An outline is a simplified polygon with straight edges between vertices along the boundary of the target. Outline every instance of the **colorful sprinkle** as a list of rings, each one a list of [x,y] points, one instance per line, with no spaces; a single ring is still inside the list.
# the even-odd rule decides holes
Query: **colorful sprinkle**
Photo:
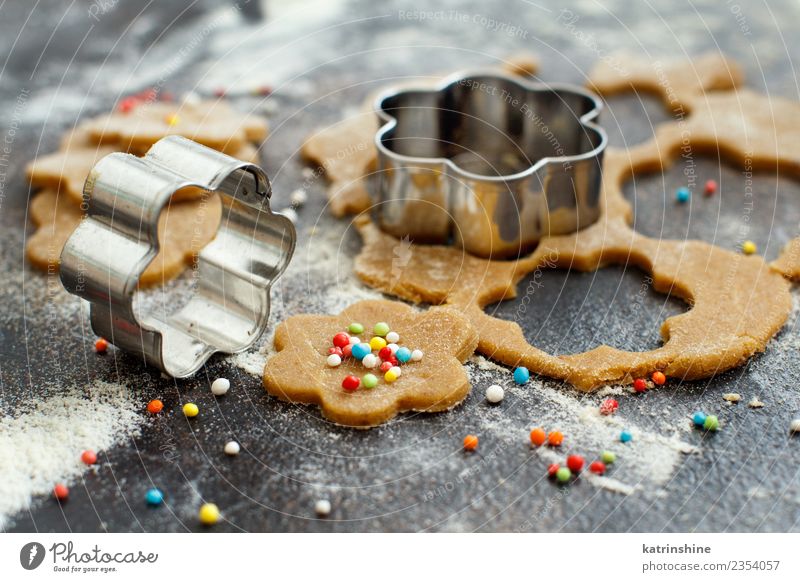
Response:
[[[552,478],[555,477],[559,469],[560,469],[560,465],[557,463],[553,463],[548,466],[547,473],[548,471],[548,476]]]
[[[53,494],[56,499],[60,501],[63,501],[67,499],[69,495],[69,490],[67,486],[63,483],[59,483],[54,486],[53,490]]]
[[[616,453],[607,450],[602,452],[600,457],[603,463],[607,465],[612,464],[616,461]]]
[[[390,361],[385,361],[381,363],[380,368],[379,366],[380,371],[385,373],[389,371],[395,365]]]
[[[225,444],[224,449],[224,454],[231,456],[237,456],[240,452],[240,446],[238,442],[234,441],[230,441]]]
[[[390,326],[385,322],[380,322],[374,325],[373,332],[376,336],[385,337],[390,331]]]
[[[342,382],[342,387],[346,390],[350,392],[354,391],[358,389],[360,384],[360,380],[358,377],[351,375],[347,375]]]
[[[354,335],[349,337],[349,343],[351,346],[354,345],[361,343],[360,337]]]
[[[393,351],[390,347],[386,346],[380,350],[378,354],[379,358],[385,361],[389,360],[393,355]]]
[[[199,410],[198,406],[194,403],[186,403],[182,409],[185,416],[189,418],[194,418],[199,414]]]
[[[350,357],[352,352],[353,345],[348,343],[349,344],[345,346],[341,349],[342,355],[341,353],[343,359]]]
[[[316,514],[320,517],[326,517],[330,514],[331,510],[331,502],[325,499],[320,500],[316,501],[314,508]]]
[[[553,446],[559,446],[563,443],[564,437],[563,433],[559,431],[552,431],[548,436],[548,445]]]
[[[386,334],[386,340],[388,343],[392,343],[397,344],[400,340],[400,336],[397,332],[393,331],[390,331],[390,332]]]
[[[619,406],[618,401],[612,398],[606,398],[600,405],[599,410],[602,415],[609,415],[614,414],[618,410]]]
[[[513,375],[514,380],[517,384],[522,385],[528,382],[530,378],[530,374],[529,370],[525,367],[519,367],[514,370]]]
[[[388,383],[392,383],[396,381],[398,378],[398,376],[395,371],[396,367],[392,366],[389,370],[385,372],[384,376],[384,380]]]
[[[370,389],[375,387],[378,383],[378,377],[373,374],[369,373],[362,376],[362,383],[364,387]]]
[[[742,243],[741,248],[742,253],[746,255],[754,255],[757,251],[757,246],[752,240],[747,240]]]
[[[147,407],[148,412],[152,414],[156,414],[160,413],[163,409],[163,402],[157,399],[155,399],[148,402]]]
[[[595,461],[590,464],[589,469],[592,473],[599,475],[603,475],[606,471],[606,464],[601,461]]]
[[[399,347],[394,355],[400,363],[404,363],[408,362],[411,358],[412,354],[410,350],[406,347]]]
[[[708,415],[705,419],[703,424],[703,428],[708,431],[717,431],[719,428],[719,421],[717,416],[713,415]]]
[[[547,439],[547,434],[542,428],[538,428],[538,427],[531,430],[530,435],[530,441],[532,445],[537,446],[541,446],[545,443]]]
[[[791,420],[789,427],[790,433],[795,434],[796,434],[800,433],[800,418],[796,418],[796,419]]]
[[[96,353],[102,354],[106,353],[109,345],[107,340],[101,337],[96,340],[94,348]]]
[[[651,379],[653,383],[659,386],[666,384],[666,377],[664,373],[660,371],[656,371],[651,374]]]
[[[211,391],[213,395],[218,396],[222,396],[226,394],[229,390],[230,386],[230,381],[226,378],[218,378],[213,381],[211,387]]]
[[[342,349],[346,346],[350,344],[350,337],[347,333],[341,332],[336,334],[333,338],[333,345]]]
[[[202,524],[208,526],[216,524],[220,517],[220,512],[218,506],[212,503],[204,503],[199,510],[199,519]]]
[[[82,452],[81,457],[82,462],[87,465],[94,465],[97,461],[97,456],[95,452],[91,450],[86,450]]]
[[[391,369],[390,367],[390,371],[394,373],[397,378],[401,377],[402,375],[402,369],[398,366],[394,365]]]
[[[424,352],[423,351],[418,349],[414,349],[411,353],[411,361],[417,362],[422,360],[424,356]]]
[[[477,449],[479,441],[478,436],[470,434],[465,436],[463,442],[463,448],[467,451],[473,451]]]
[[[328,354],[335,354],[340,356],[341,357],[343,356],[343,352],[342,348],[334,346],[328,348]]]
[[[622,430],[619,437],[621,442],[625,443],[630,442],[633,438],[633,436],[631,432],[627,430]]]
[[[692,418],[694,424],[699,427],[703,426],[707,417],[705,413],[701,411],[695,411]]]
[[[685,203],[689,201],[691,194],[689,189],[685,187],[681,187],[676,190],[675,197],[677,202],[681,203]]]
[[[565,467],[560,467],[556,472],[555,476],[557,481],[560,483],[566,483],[572,478],[572,473],[569,468]]]
[[[392,355],[396,354],[396,353],[399,348],[399,346],[395,343],[389,343],[391,344],[387,344],[388,349],[391,351]]]
[[[376,350],[380,351],[382,349],[387,346],[387,341],[382,337],[376,336],[370,339],[369,343],[371,350]]]
[[[569,455],[566,462],[568,468],[574,473],[579,473],[582,469],[584,465],[584,458],[579,455]]]
[[[338,367],[342,362],[342,358],[338,355],[334,353],[329,355],[326,360],[327,366],[332,367]]]
[[[705,182],[704,191],[707,196],[711,196],[717,191],[718,185],[716,181],[712,179],[710,179]]]
[[[644,393],[647,389],[647,383],[645,379],[641,378],[634,379],[633,385],[634,391],[638,393]]]
[[[363,343],[356,344],[352,346],[351,351],[353,357],[358,360],[362,360],[365,356],[371,352],[370,344],[361,342]]]
[[[377,366],[379,362],[379,358],[374,354],[370,353],[365,356],[361,361],[363,366],[369,369],[371,369]]]
[[[487,388],[485,395],[487,401],[494,404],[498,403],[502,401],[504,397],[504,391],[502,387],[498,385],[492,385]]]
[[[147,490],[145,496],[145,500],[148,505],[158,506],[158,505],[162,504],[164,496],[162,492],[157,488],[152,488]]]
[[[121,100],[118,105],[118,111],[122,113],[127,113],[131,112],[135,108],[139,101],[134,97],[126,97]]]

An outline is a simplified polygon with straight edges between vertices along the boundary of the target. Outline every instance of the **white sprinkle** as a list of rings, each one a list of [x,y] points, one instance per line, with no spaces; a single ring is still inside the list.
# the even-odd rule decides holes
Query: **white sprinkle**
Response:
[[[793,419],[790,423],[790,432],[795,434],[800,433],[800,418],[795,418],[797,419]]]
[[[393,366],[389,371],[393,372],[398,379],[402,374],[402,371],[400,367],[396,366]]]
[[[400,337],[398,333],[393,331],[391,331],[386,334],[385,338],[388,343],[392,343],[396,344],[400,341]]]
[[[325,499],[321,499],[316,502],[314,508],[317,515],[321,517],[326,517],[330,514],[331,510],[331,503]]]
[[[216,396],[220,396],[225,395],[228,391],[230,387],[230,381],[226,378],[219,378],[214,380],[211,386],[211,390],[212,394]]]
[[[411,360],[417,362],[422,360],[424,355],[423,351],[418,349],[416,349],[412,351],[411,356]]]
[[[328,366],[331,367],[337,367],[341,364],[342,360],[340,356],[339,355],[334,353],[329,355],[328,356],[326,361]]]
[[[361,341],[359,337],[355,336],[350,336],[349,339],[349,343],[352,345],[356,345],[360,343],[361,343]]]
[[[492,385],[487,388],[486,393],[486,399],[491,403],[498,403],[504,399],[504,391],[502,387],[498,385]]]
[[[298,188],[293,191],[290,195],[290,199],[292,207],[301,207],[307,202],[308,198],[307,192],[303,188]]]
[[[278,211],[278,213],[284,216],[290,220],[294,224],[296,224],[299,218],[297,212],[293,208],[289,207]]]
[[[391,351],[394,355],[399,348],[399,347],[396,343],[391,343],[387,344],[387,346]]]
[[[235,441],[230,441],[224,445],[224,453],[230,456],[235,456],[239,454],[240,450],[240,445]]]
[[[370,354],[365,355],[361,361],[365,368],[372,369],[378,365],[378,357],[374,354],[370,353]]]

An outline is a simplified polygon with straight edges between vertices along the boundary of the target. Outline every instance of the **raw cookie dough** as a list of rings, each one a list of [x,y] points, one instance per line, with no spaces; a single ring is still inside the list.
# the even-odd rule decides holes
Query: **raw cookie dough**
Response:
[[[215,236],[221,217],[221,204],[217,195],[212,195],[207,199],[171,203],[169,207],[164,209],[159,219],[159,252],[143,273],[139,282],[141,286],[160,284],[180,274],[187,266],[192,264],[197,254]],[[66,241],[82,219],[81,209],[64,195],[60,195],[54,190],[46,189],[36,195],[30,203],[29,211],[31,219],[38,228],[26,241],[26,252],[31,264],[50,273],[58,268],[61,251]]]
[[[424,312],[417,312],[406,304],[385,300],[365,300],[351,305],[338,315],[296,315],[281,323],[276,330],[274,342],[277,353],[268,359],[264,372],[264,385],[269,393],[289,402],[317,404],[326,418],[343,425],[365,428],[378,425],[405,411],[433,412],[447,410],[460,403],[469,393],[470,385],[462,364],[474,352],[478,339],[475,331],[464,316],[454,309],[436,307]],[[423,350],[423,360],[401,365],[402,375],[392,384],[385,383],[378,368],[368,369],[352,358],[346,358],[339,367],[327,367],[326,360],[334,334],[346,330],[351,322],[359,322],[366,328],[360,339],[369,342],[370,332],[377,322],[387,322],[392,330],[399,333],[401,346]],[[367,373],[373,373],[380,378],[378,385],[370,389],[361,387],[354,392],[348,392],[341,387],[345,375],[352,374],[360,378]]]
[[[113,143],[119,150],[142,155],[157,141],[169,135],[180,135],[217,150],[234,155],[248,142],[262,142],[267,134],[267,124],[260,116],[238,113],[226,102],[217,100],[193,103],[152,102],[140,104],[128,112],[115,112],[86,121],[84,126],[95,143]]]
[[[324,171],[329,183],[326,193],[329,203],[329,211],[337,217],[363,212],[371,206],[371,198],[363,179],[376,168],[377,160],[374,139],[379,126],[377,116],[373,108],[374,95],[369,97],[358,111],[333,125],[320,130],[308,138],[301,148],[302,156],[307,160],[320,166]],[[519,53],[506,58],[501,67],[505,72],[522,76],[532,76],[537,72],[539,65],[536,57],[528,53]],[[428,77],[423,81],[410,81],[404,84],[416,86],[426,83],[433,84],[439,80]]]

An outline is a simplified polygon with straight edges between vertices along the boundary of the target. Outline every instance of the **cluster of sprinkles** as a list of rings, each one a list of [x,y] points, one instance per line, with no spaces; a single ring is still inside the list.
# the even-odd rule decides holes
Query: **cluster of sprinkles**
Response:
[[[562,484],[566,484],[583,470],[586,462],[583,456],[576,454],[572,454],[566,457],[565,467],[558,463],[553,463],[548,466],[547,471],[549,477]],[[531,446],[537,448],[546,444],[551,447],[559,447],[563,444],[564,436],[560,431],[553,431],[548,434],[543,428],[538,427],[531,430],[530,439]],[[602,475],[606,473],[608,466],[614,463],[616,459],[615,453],[608,451],[603,451],[596,460],[592,461],[588,467],[589,471],[597,475]]]
[[[702,411],[696,411],[692,416],[692,418],[694,425],[707,431],[716,432],[719,428],[719,420],[717,416],[713,415],[708,415]]]
[[[365,328],[361,323],[353,322],[348,327],[346,332],[336,333],[332,339],[333,346],[329,347],[326,362],[328,366],[334,368],[338,367],[348,358],[359,361],[367,370],[379,369],[386,383],[391,384],[402,376],[401,364],[421,361],[425,354],[420,350],[398,345],[401,336],[391,329],[387,322],[377,322],[372,330],[373,336],[368,342],[362,342],[359,336],[364,333]],[[376,387],[379,381],[375,373],[369,372],[360,377],[349,373],[342,381],[342,388],[348,392],[354,392],[362,386],[368,389]]]

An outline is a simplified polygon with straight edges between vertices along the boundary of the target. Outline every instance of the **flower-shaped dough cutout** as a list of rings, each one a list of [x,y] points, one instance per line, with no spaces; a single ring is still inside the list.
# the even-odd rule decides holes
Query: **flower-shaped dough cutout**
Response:
[[[274,343],[277,353],[270,358],[265,366],[263,382],[269,393],[289,402],[319,405],[325,418],[339,424],[364,428],[376,426],[405,411],[435,412],[451,409],[462,401],[470,392],[470,384],[462,364],[476,349],[478,337],[466,317],[453,308],[437,307],[420,313],[403,303],[385,300],[365,300],[352,305],[337,315],[302,314],[291,317],[279,325],[275,333]],[[347,330],[353,321],[362,324],[365,331],[360,337],[362,341],[369,342],[374,324],[385,321],[400,336],[399,345],[424,351],[422,360],[401,364],[402,375],[392,383],[385,382],[379,368],[369,369],[352,357],[344,358],[340,366],[330,367],[326,362],[334,335]],[[374,388],[361,387],[351,392],[344,389],[342,383],[347,374],[360,378],[371,372],[380,379]]]

